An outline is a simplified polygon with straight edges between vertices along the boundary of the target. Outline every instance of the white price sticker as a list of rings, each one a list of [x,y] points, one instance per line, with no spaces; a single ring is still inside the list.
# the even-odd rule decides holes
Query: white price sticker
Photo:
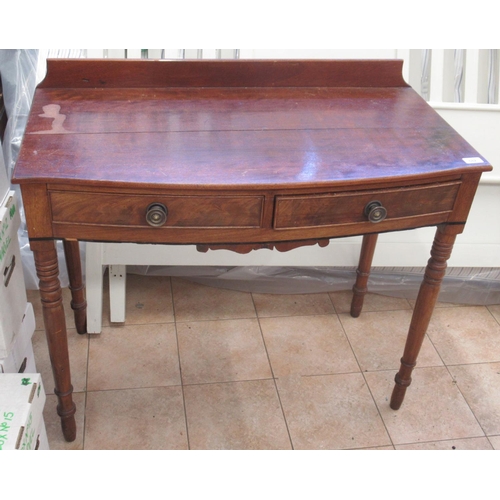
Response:
[[[471,157],[469,158],[462,158],[463,161],[468,164],[473,164],[484,163],[484,162],[481,158],[477,157]]]

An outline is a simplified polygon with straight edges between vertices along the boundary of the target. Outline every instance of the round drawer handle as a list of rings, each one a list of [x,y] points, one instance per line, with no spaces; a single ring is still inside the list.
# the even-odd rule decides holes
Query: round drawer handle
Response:
[[[160,227],[164,225],[167,219],[168,210],[166,206],[160,203],[152,203],[147,207],[146,214],[146,220],[148,224],[154,227]]]
[[[370,222],[375,223],[381,222],[385,219],[387,215],[387,211],[385,207],[383,207],[381,202],[377,201],[372,201],[366,205],[364,212]]]

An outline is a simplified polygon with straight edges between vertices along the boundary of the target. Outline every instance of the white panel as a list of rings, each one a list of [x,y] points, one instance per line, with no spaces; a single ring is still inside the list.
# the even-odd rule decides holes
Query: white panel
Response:
[[[235,57],[235,53],[236,49],[218,49],[218,57],[220,57],[222,59],[234,59]]]
[[[87,58],[103,58],[105,49],[86,49],[87,54]]]
[[[217,49],[202,49],[203,51],[203,58],[206,59],[215,59],[217,54],[216,55]]]
[[[360,237],[332,241],[331,247],[321,248],[317,246],[303,247],[287,252],[281,252],[265,249],[258,250],[244,255],[225,250],[209,251],[205,253],[199,253],[194,245],[142,245],[125,243],[121,244],[106,244],[103,259],[104,264],[152,265],[223,266],[263,265],[280,266],[297,266],[302,265],[335,266],[356,265],[358,258],[357,254],[361,241]]]
[[[255,49],[239,49],[240,51],[240,58],[243,59],[249,59],[254,58],[254,53]]]
[[[441,102],[443,99],[444,69],[444,49],[432,49],[431,67],[430,80],[430,100],[435,101]]]
[[[494,64],[492,71],[492,78],[495,82],[491,90],[490,102],[495,103],[500,103],[500,49],[492,49],[496,52],[492,56],[492,60]]]
[[[466,73],[464,95],[464,103],[478,103],[479,73],[479,49],[467,49],[466,54]]]
[[[188,59],[198,59],[199,57],[199,53],[197,52],[201,49],[184,49],[185,51],[185,58]]]
[[[268,58],[301,59],[352,59],[379,59],[377,58],[389,59],[396,58],[397,54],[397,49],[249,49],[240,49],[240,58],[260,58],[264,59]]]
[[[182,59],[183,57],[183,49],[162,49],[163,51],[163,58],[166,59]]]
[[[412,87],[415,90],[422,96],[422,79],[423,57],[423,51],[419,49],[412,49],[409,51],[408,76],[407,84],[408,82]]]
[[[126,54],[128,59],[140,59],[141,57],[141,49],[124,49],[126,50]]]
[[[446,102],[454,102],[455,100],[454,92],[455,68],[455,53],[454,49],[444,49],[443,70],[443,91],[442,100]]]
[[[480,48],[478,56],[478,82],[477,103],[488,103],[488,82],[489,74],[490,54],[490,50],[486,49],[486,50]]]
[[[150,59],[160,59],[162,54],[162,49],[147,49],[147,58]]]
[[[109,265],[109,283],[110,305],[110,322],[124,322],[125,320],[126,281],[126,265]]]
[[[125,49],[104,49],[105,51],[103,56],[111,59],[115,58],[119,58],[120,59],[125,58]]]
[[[97,243],[87,242],[85,252],[86,266],[86,289],[87,311],[87,331],[89,334],[101,332],[102,320],[102,305],[103,283],[103,243]]]

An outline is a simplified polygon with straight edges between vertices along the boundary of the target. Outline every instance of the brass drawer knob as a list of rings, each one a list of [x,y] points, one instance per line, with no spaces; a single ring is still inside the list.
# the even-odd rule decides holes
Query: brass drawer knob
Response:
[[[387,215],[387,211],[385,207],[383,207],[382,203],[378,201],[372,201],[366,205],[364,212],[370,222],[375,223],[381,222],[385,219]]]
[[[160,227],[164,225],[167,219],[168,210],[166,206],[160,203],[153,203],[148,206],[146,213],[146,220],[149,225],[155,227]]]

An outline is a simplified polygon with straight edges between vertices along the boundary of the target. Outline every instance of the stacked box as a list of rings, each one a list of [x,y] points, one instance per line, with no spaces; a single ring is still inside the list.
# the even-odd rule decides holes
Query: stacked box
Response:
[[[8,357],[13,347],[16,334],[20,329],[27,305],[27,299],[17,232],[20,226],[20,218],[15,191],[9,191],[6,198],[0,208],[0,359]]]
[[[47,435],[46,428],[42,417],[42,421],[38,439],[36,447],[36,450],[49,450],[50,448]]]
[[[46,398],[40,374],[14,374],[9,373],[0,375],[0,450],[31,450],[40,449],[40,443],[46,449],[47,445],[46,440],[45,428],[43,420],[43,410]]]
[[[2,148],[0,143],[0,203],[4,204],[3,203],[10,189],[10,183],[7,174]]]
[[[15,334],[13,343],[9,355],[4,358],[0,358],[0,373],[33,373],[37,372],[31,339],[35,330],[35,317],[32,304],[27,302],[25,311],[19,331]]]

